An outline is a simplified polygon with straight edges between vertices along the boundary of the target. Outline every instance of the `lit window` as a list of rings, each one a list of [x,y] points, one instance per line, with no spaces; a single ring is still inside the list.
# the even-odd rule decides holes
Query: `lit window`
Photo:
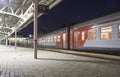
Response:
[[[48,36],[48,42],[50,42],[50,38]]]
[[[82,41],[86,40],[85,39],[85,31],[82,31]]]
[[[66,39],[66,34],[64,32],[63,37],[64,42]]]
[[[56,36],[54,36],[54,42],[56,42]]]
[[[51,36],[51,42],[53,42],[53,36]]]
[[[60,42],[60,35],[57,36],[57,41]]]
[[[92,29],[88,31],[88,40],[96,40],[96,30],[94,29]]]
[[[101,28],[101,40],[110,40],[112,36],[112,27],[110,25],[109,27],[105,27]]]
[[[120,37],[120,24],[119,26],[119,39]]]

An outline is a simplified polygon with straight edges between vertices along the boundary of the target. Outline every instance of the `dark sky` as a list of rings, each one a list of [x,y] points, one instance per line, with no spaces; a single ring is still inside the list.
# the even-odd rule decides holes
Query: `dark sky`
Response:
[[[120,0],[63,0],[62,2],[51,10],[50,9],[49,14],[46,14],[40,17],[39,18],[38,20],[39,24],[38,29],[39,27],[38,31],[39,33],[42,32],[50,32],[54,30],[62,28],[74,23],[78,23],[88,20],[102,16],[112,13],[119,11],[120,11]],[[30,23],[27,27],[23,29],[19,32],[17,33],[20,35],[28,36],[29,34],[33,34],[33,23],[34,22]]]

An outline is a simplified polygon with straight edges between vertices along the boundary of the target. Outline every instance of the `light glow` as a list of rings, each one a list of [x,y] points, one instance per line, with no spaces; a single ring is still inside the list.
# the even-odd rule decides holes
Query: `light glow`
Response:
[[[1,21],[2,21],[1,17],[0,20]]]

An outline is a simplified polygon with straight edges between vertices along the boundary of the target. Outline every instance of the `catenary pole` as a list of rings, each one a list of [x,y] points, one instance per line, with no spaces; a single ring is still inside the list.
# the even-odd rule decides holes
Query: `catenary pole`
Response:
[[[38,12],[38,1],[37,0],[33,0],[34,4],[34,9],[35,7],[34,14],[34,59],[37,59],[37,34],[38,24],[38,20],[37,16]]]

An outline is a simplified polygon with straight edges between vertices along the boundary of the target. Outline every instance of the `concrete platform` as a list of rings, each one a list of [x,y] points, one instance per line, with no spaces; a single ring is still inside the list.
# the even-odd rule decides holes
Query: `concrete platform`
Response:
[[[104,59],[95,58],[80,56],[73,55],[60,53],[55,52],[45,51],[39,50],[38,53],[38,59],[35,60],[33,56],[33,49],[27,48],[20,48],[20,47],[15,50],[14,47],[10,47],[0,46],[0,77],[119,77],[120,75],[120,61],[115,61]]]
[[[84,56],[92,57],[105,59],[114,60],[120,61],[120,56],[114,55],[105,54],[95,53],[91,52],[93,53],[89,52],[87,52],[81,51],[83,52],[78,51],[70,50],[56,49],[48,48],[39,48],[42,50],[53,51],[62,53],[71,54],[75,55]]]

